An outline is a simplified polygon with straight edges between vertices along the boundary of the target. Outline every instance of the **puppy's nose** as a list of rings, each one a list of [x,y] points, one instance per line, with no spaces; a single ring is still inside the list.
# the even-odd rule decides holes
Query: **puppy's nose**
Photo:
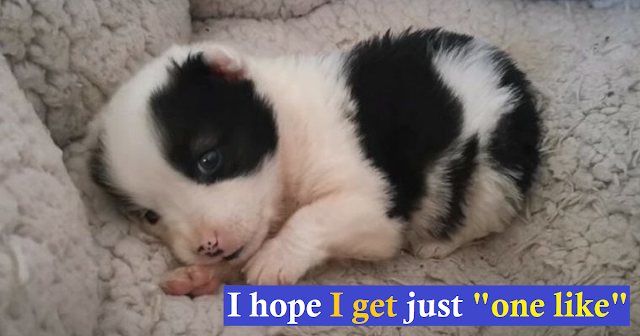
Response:
[[[198,254],[211,257],[215,257],[223,253],[223,250],[219,249],[217,240],[215,236],[208,236],[203,238],[200,245],[197,250]]]

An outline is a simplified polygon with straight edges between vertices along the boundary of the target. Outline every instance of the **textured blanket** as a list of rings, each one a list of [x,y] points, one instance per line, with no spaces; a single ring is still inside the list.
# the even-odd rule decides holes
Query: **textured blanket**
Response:
[[[301,334],[318,335],[640,335],[640,82],[640,3],[632,0],[594,0],[594,7],[583,1],[353,0],[192,0],[88,1],[78,0],[0,1],[0,48],[8,62],[0,61],[0,335],[217,335]],[[89,180],[86,167],[87,148],[80,139],[85,133],[87,122],[114,89],[142,62],[175,42],[209,39],[228,42],[248,52],[273,55],[288,52],[321,52],[343,49],[376,32],[410,27],[443,27],[479,36],[509,51],[537,86],[546,130],[544,166],[524,212],[505,232],[486,238],[440,261],[423,260],[405,254],[383,263],[335,262],[304,278],[304,284],[536,284],[608,284],[631,285],[631,325],[627,327],[349,327],[223,327],[221,294],[199,298],[167,297],[156,287],[159,276],[176,265],[168,250],[117,215],[103,194]],[[64,150],[64,158],[54,143]]]

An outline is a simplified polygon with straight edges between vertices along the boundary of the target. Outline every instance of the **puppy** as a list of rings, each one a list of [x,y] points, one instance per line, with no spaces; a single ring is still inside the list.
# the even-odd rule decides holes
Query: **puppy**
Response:
[[[93,124],[97,141],[91,164],[93,179],[113,197],[125,214],[140,220],[142,227],[165,242],[182,263],[196,266],[177,270],[163,285],[166,292],[177,294],[205,294],[234,269],[242,270],[249,284],[294,284],[310,269],[331,258],[377,260],[392,257],[404,244],[422,257],[443,258],[464,243],[502,229],[519,210],[539,164],[540,126],[528,80],[505,53],[472,37],[435,29],[385,34],[359,43],[346,52],[319,56],[254,57],[214,43],[173,47],[144,67],[117,91]]]

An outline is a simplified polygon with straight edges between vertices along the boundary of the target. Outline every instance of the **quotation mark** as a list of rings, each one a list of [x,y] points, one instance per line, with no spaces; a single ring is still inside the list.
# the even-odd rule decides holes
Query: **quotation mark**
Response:
[[[484,304],[486,304],[488,300],[488,293],[484,292],[486,293],[482,293],[482,297]],[[477,305],[479,303],[480,295],[477,291],[474,295],[475,301]],[[623,294],[625,294],[624,292]]]
[[[620,295],[621,303],[624,304],[626,299],[626,293],[621,293]],[[615,304],[617,304],[618,297],[618,293],[613,293],[612,296],[614,303]]]

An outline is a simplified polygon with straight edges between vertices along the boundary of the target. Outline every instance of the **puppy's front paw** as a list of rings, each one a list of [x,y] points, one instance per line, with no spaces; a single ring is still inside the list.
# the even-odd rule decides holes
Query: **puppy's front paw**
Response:
[[[301,249],[288,245],[277,237],[266,242],[261,249],[257,251],[244,268],[247,278],[248,283],[254,285],[290,285],[294,284],[312,267],[321,261],[319,254],[315,253],[307,249]]]
[[[193,265],[195,266],[180,267],[168,273],[159,284],[159,286],[166,294],[173,295],[187,295],[198,296],[211,294],[220,286],[220,280],[215,271],[211,266],[205,266]]]

